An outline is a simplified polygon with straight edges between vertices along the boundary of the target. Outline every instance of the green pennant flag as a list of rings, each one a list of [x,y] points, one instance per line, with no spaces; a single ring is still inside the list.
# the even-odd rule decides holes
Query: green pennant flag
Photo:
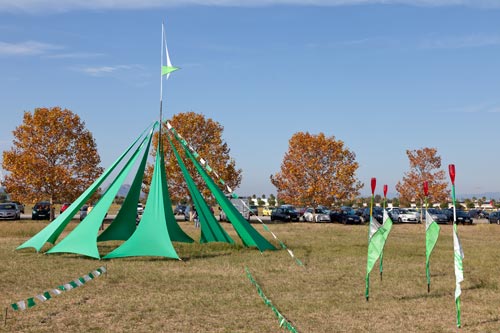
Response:
[[[384,227],[371,215],[370,217],[369,238],[368,248],[367,267],[365,281],[366,288],[365,289],[365,296],[368,301],[369,295],[369,277],[370,273],[374,266],[376,262],[382,254],[387,238],[392,227],[392,221],[384,209]]]
[[[433,220],[431,216],[426,209],[426,273],[428,288],[428,293],[430,290],[430,283],[431,279],[430,270],[430,258],[431,254],[439,236],[440,228],[438,224]]]

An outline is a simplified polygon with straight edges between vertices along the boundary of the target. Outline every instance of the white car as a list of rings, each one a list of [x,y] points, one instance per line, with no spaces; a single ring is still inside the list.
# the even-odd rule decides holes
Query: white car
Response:
[[[303,221],[310,222],[330,222],[330,216],[327,210],[320,208],[312,209],[314,208],[307,208],[304,213],[302,217]]]
[[[418,223],[419,221],[419,213],[411,209],[400,208],[399,210],[398,208],[397,218],[397,222],[400,223],[406,222],[414,223]]]

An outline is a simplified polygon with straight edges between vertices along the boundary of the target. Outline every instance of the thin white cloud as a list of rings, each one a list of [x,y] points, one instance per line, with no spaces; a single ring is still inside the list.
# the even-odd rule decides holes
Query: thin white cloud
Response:
[[[45,58],[56,59],[82,59],[95,58],[105,56],[105,54],[103,53],[63,53],[59,54],[56,54],[46,55]]]
[[[38,55],[46,53],[53,50],[61,49],[62,47],[56,45],[39,42],[33,41],[29,41],[17,43],[9,43],[0,41],[0,55],[7,56],[20,56]]]
[[[316,6],[339,6],[369,4],[392,4],[435,7],[444,6],[464,6],[484,8],[500,8],[500,2],[497,0],[67,0],[63,1],[57,0],[4,0],[0,2],[0,12],[29,12],[33,13],[42,12],[64,12],[76,10],[109,10],[116,9],[120,10],[139,9],[162,8],[188,6],[196,5],[203,6],[238,7],[257,7],[279,5]]]
[[[85,67],[73,68],[73,70],[83,73],[90,76],[99,77],[106,76],[119,73],[122,73],[126,71],[142,71],[143,67],[139,65],[117,65],[115,66],[95,66]]]
[[[483,113],[499,113],[500,111],[500,103],[480,103],[482,104],[463,106],[464,107],[453,108],[441,111],[441,112],[448,113],[478,113],[476,114]]]
[[[500,36],[471,35],[470,36],[452,37],[446,38],[432,39],[426,40],[420,44],[422,48],[433,49],[449,49],[472,48],[492,46],[496,46],[500,45]]]

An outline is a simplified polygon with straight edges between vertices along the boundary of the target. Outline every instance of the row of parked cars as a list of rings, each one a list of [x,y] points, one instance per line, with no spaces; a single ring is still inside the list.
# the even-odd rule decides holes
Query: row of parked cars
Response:
[[[370,208],[366,208],[354,209],[350,207],[342,207],[336,210],[330,210],[324,207],[297,209],[291,205],[282,205],[272,210],[271,215],[271,221],[287,221],[322,222],[336,222],[346,224],[358,224],[367,223],[370,218]],[[418,210],[414,208],[388,208],[387,212],[389,216],[394,223],[419,223],[425,220],[425,213],[422,217]],[[454,214],[452,209],[439,210],[434,208],[429,208],[428,211],[434,221],[438,223],[445,224],[452,223],[454,218]],[[466,224],[473,224],[472,214],[461,210],[457,210],[456,215],[457,223]],[[372,212],[373,217],[379,222],[383,224],[383,208],[379,207],[373,207]],[[500,211],[489,215],[500,224]]]

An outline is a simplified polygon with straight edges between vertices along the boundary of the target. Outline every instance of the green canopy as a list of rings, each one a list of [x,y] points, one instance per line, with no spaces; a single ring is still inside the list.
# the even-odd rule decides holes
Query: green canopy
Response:
[[[111,224],[98,236],[97,241],[122,240],[126,240],[136,231],[137,204],[139,201],[144,174],[151,142],[152,136],[150,136],[147,146],[133,181],[125,199],[117,215]]]
[[[182,231],[176,222],[173,214],[170,200],[168,190],[164,165],[163,149],[160,141],[157,151],[153,175],[150,190],[143,215],[141,221],[136,230],[127,241],[104,257],[105,259],[122,257],[141,256],[158,256],[179,259],[171,240],[194,242],[191,238]]]
[[[130,158],[95,206],[81,223],[61,241],[46,253],[58,253],[62,252],[69,253],[76,253],[99,259],[100,257],[97,245],[97,235],[105,217],[119,190],[140,155],[140,153],[146,145],[149,147],[149,143],[151,139],[154,128],[154,126],[149,135],[143,141]],[[148,145],[145,144],[147,138]],[[147,154],[147,150],[144,152]]]
[[[90,187],[85,191],[60,215],[52,222],[34,236],[16,248],[16,250],[31,247],[35,248],[38,253],[46,242],[54,244],[67,225],[80,209],[99,188],[104,181],[114,170],[117,166],[135,145],[151,126],[151,124],[126,150]]]
[[[234,245],[234,241],[221,226],[215,218],[206,202],[194,182],[177,150],[173,144],[169,136],[167,135],[168,140],[175,155],[189,189],[190,194],[198,214],[201,226],[201,230],[200,243],[215,242],[226,242]]]
[[[230,221],[245,246],[253,246],[258,248],[261,252],[267,250],[276,250],[276,248],[270,243],[256,230],[249,223],[226,197],[216,184],[194,157],[185,144],[181,141],[184,147],[185,152],[187,156],[192,162],[210,190]],[[180,138],[175,137],[180,141]]]

